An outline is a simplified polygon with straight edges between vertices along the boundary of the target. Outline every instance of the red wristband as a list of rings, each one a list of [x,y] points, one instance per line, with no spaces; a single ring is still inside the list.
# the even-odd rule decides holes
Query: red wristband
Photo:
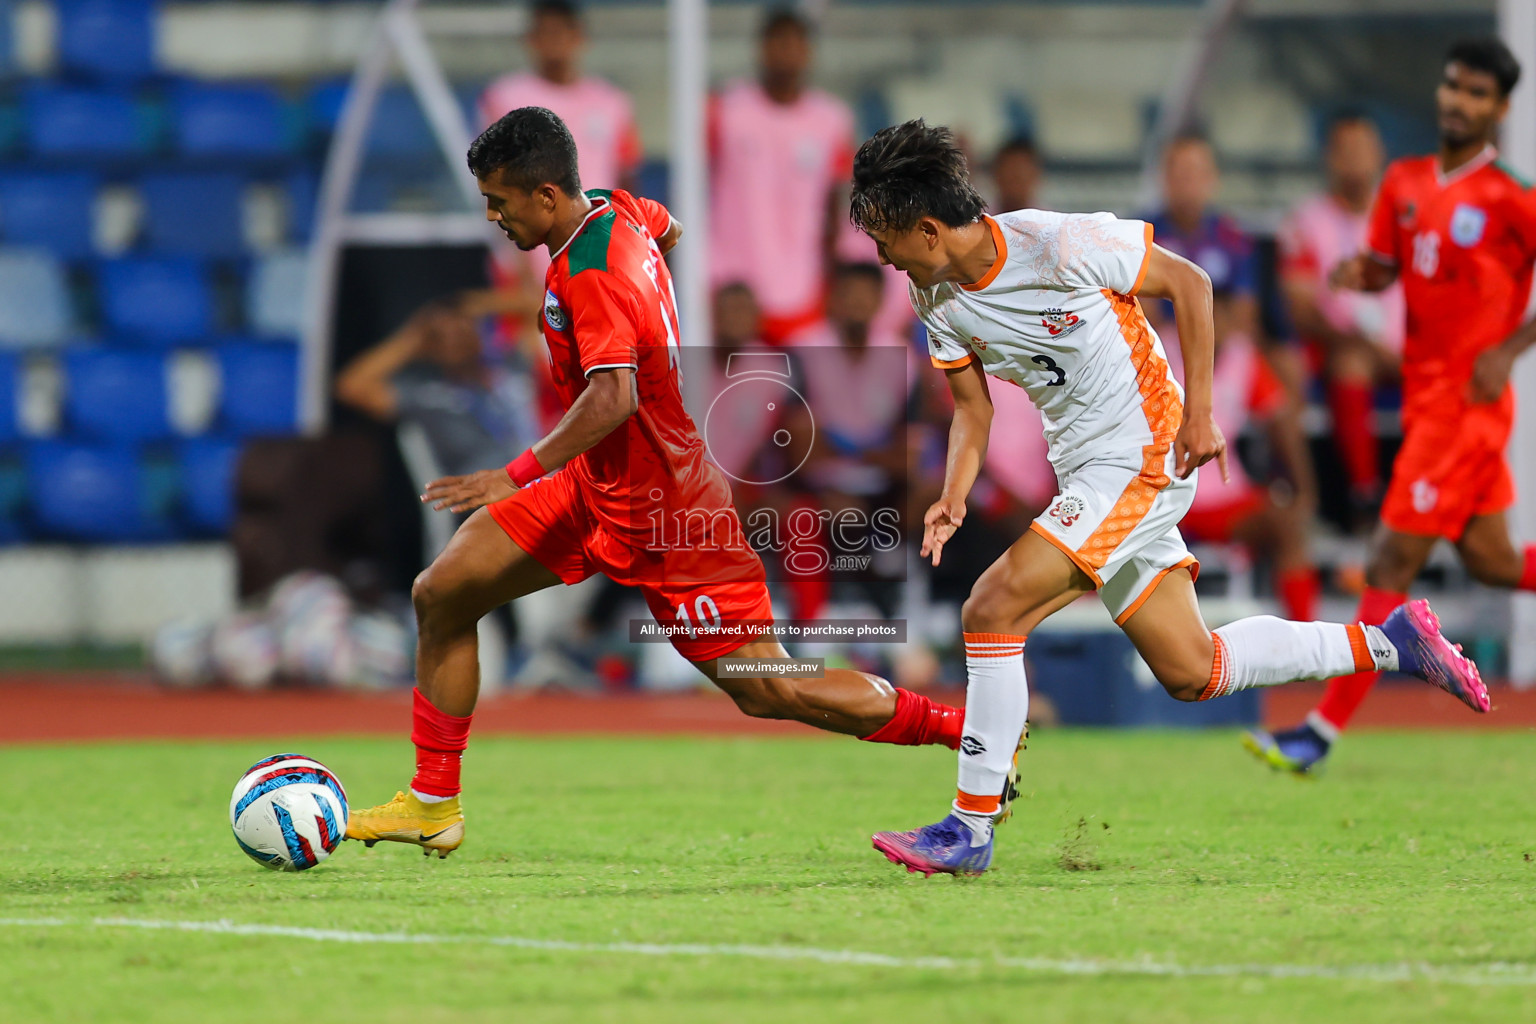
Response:
[[[526,450],[506,466],[506,471],[515,484],[520,488],[545,474],[545,471],[530,448]]]

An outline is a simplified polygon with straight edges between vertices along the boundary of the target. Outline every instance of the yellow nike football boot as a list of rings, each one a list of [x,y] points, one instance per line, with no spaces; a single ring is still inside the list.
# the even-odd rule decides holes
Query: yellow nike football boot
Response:
[[[464,818],[458,796],[432,803],[424,803],[411,793],[398,791],[393,800],[383,805],[350,811],[345,838],[362,841],[369,848],[379,841],[394,841],[422,846],[425,856],[436,850],[441,859],[460,846],[464,833]]]
[[[1026,749],[1029,733],[1029,725],[1026,721],[1013,757],[1000,800],[999,809],[993,820],[994,825],[1000,825],[1009,820],[1013,814],[1013,804],[1020,795],[1018,784],[1020,776],[1019,769],[1019,754]]]

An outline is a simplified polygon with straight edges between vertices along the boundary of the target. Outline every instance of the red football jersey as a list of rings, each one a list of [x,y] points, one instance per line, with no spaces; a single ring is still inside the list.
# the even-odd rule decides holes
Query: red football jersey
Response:
[[[638,412],[566,467],[582,484],[592,512],[619,538],[640,548],[652,547],[661,512],[683,508],[732,509],[731,491],[723,475],[705,459],[705,445],[683,403],[680,389],[678,316],[670,273],[655,240],[667,232],[670,216],[662,205],[621,191],[591,190],[593,209],[566,245],[554,255],[547,273],[541,328],[549,349],[552,382],[563,406],[569,408],[587,386],[588,376],[597,369],[628,366],[635,370],[639,403]]]
[[[1448,175],[1442,173],[1436,155],[1400,160],[1388,167],[1372,211],[1367,246],[1375,257],[1397,267],[1404,287],[1407,315],[1403,365],[1405,415],[1456,416],[1464,409],[1474,360],[1483,351],[1504,341],[1523,321],[1532,287],[1532,266],[1536,256],[1536,193],[1497,160],[1497,152],[1490,146],[1476,158]],[[1508,389],[1493,409],[1512,418],[1513,396]]]

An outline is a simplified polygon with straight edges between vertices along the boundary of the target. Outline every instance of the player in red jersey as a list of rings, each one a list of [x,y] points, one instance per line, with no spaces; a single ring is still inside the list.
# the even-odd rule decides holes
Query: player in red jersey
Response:
[[[746,542],[724,474],[705,459],[705,445],[682,403],[677,366],[678,323],[669,271],[662,257],[680,238],[681,228],[660,204],[619,191],[581,191],[573,138],[557,116],[542,107],[513,109],[484,132],[469,149],[468,162],[487,201],[487,216],[524,252],[545,245],[551,254],[541,321],[555,386],[567,411],[551,432],[507,466],[433,482],[422,497],[439,510],[474,511],[412,589],[419,631],[412,735],[418,766],[410,788],[385,805],[351,812],[348,838],[407,842],[446,856],[463,840],[459,774],[479,686],[476,623],[496,606],[538,590],[600,573],[639,588],[658,621],[686,628],[673,645],[752,716],[792,720],[878,742],[958,746],[962,713],[863,672],[829,668],[822,677],[724,675],[718,660],[727,655],[756,661],[788,658],[781,644],[760,634],[772,615],[762,562]]]
[[[1401,279],[1408,314],[1403,363],[1403,444],[1393,467],[1368,568],[1358,617],[1367,624],[1379,623],[1400,604],[1440,537],[1454,543],[1470,575],[1489,586],[1536,591],[1536,545],[1517,550],[1509,535],[1505,512],[1514,502],[1513,483],[1505,452],[1513,424],[1514,398],[1509,382],[1513,363],[1536,339],[1536,322],[1526,318],[1536,252],[1536,192],[1498,160],[1492,141],[1521,68],[1504,43],[1492,38],[1461,41],[1450,48],[1436,96],[1441,146],[1437,155],[1399,160],[1387,169],[1371,215],[1367,251],[1339,265],[1331,278],[1336,287],[1378,292]],[[1277,767],[1307,773],[1321,762],[1374,683],[1377,672],[1333,679],[1323,699],[1300,727],[1275,733],[1250,732],[1244,744]]]

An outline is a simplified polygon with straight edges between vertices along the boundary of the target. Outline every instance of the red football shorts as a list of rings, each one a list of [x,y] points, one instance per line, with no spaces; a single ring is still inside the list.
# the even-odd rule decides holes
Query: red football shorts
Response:
[[[1381,514],[1382,521],[1393,530],[1414,535],[1460,540],[1471,518],[1500,512],[1514,505],[1515,493],[1512,475],[1504,454],[1510,431],[1508,417],[1493,407],[1474,407],[1457,415],[1405,418],[1405,439],[1394,463]]]
[[[488,506],[490,514],[515,543],[569,586],[601,572],[617,582],[640,589],[654,618],[661,624],[691,623],[695,627],[772,620],[772,609],[762,561],[745,541],[733,509],[713,511],[717,520],[728,512],[738,543],[722,544],[707,551],[694,547],[663,551],[640,550],[632,541],[622,538],[591,513],[578,480],[561,469]],[[724,656],[756,638],[738,632],[720,636],[702,630],[697,637],[673,635],[672,644],[688,660],[698,662]]]
[[[1187,539],[1219,544],[1231,541],[1238,525],[1250,517],[1260,512],[1266,507],[1267,497],[1265,491],[1252,486],[1246,493],[1236,496],[1233,500],[1217,505],[1203,507],[1197,502],[1178,524],[1180,531]]]

